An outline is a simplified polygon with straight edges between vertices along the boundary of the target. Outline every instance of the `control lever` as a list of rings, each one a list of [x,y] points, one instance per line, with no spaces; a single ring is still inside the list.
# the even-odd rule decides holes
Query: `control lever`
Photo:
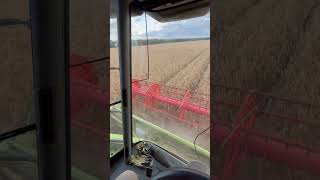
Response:
[[[146,167],[146,176],[150,178],[152,176],[152,172],[153,168],[152,170],[153,164],[153,160],[150,165],[152,166]]]

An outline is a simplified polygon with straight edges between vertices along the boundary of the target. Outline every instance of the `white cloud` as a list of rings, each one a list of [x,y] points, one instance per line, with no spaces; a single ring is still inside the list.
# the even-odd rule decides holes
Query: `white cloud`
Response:
[[[148,27],[148,31],[149,39],[155,39],[155,38],[159,39],[182,38],[190,38],[205,37],[209,37],[210,31],[210,13],[204,16],[180,21],[163,23],[159,22],[148,16],[147,17]],[[144,15],[136,17],[133,17],[131,21],[132,31],[132,39],[145,39],[146,35],[145,16]],[[117,40],[117,19],[110,19],[110,40]]]
[[[110,19],[110,40],[114,40],[113,41],[117,40],[117,20],[115,19]]]
[[[145,16],[143,15],[141,16],[132,18],[131,24],[132,28],[132,37],[133,39],[137,39],[141,38],[142,39],[146,38],[146,31]],[[147,25],[148,33],[159,32],[161,32],[163,28],[164,28],[168,25],[164,23],[161,23],[151,18],[147,17]]]
[[[178,21],[165,23],[161,23],[159,24],[163,24],[162,28],[158,31],[149,32],[150,39],[153,38],[164,39],[185,38],[194,38],[205,37],[209,37],[210,31],[210,14],[207,14],[207,15],[200,17],[189,19]],[[153,22],[159,23],[151,18],[150,16],[147,20],[151,22],[149,26],[153,26]]]

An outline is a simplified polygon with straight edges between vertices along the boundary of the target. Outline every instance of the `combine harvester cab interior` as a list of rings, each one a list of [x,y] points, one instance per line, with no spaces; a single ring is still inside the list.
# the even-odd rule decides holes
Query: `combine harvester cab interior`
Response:
[[[173,67],[170,62],[178,61],[189,52],[193,52],[182,59],[183,66],[193,67],[202,58],[200,67],[207,70],[209,62],[209,22],[208,15],[210,2],[201,0],[193,1],[139,1],[117,0],[110,2],[114,5],[116,1],[120,5],[111,7],[111,22],[116,16],[118,26],[116,35],[118,39],[115,46],[119,47],[115,65],[110,67],[110,73],[118,72],[118,79],[111,79],[111,83],[119,81],[119,100],[107,104],[108,96],[107,77],[109,58],[106,52],[94,52],[99,50],[104,51],[108,48],[104,31],[107,4],[91,4],[87,2],[56,0],[31,0],[25,3],[26,17],[12,17],[0,20],[0,27],[8,36],[4,44],[12,43],[15,49],[9,51],[11,56],[16,54],[18,59],[8,61],[9,74],[14,73],[14,81],[6,77],[4,84],[9,84],[12,89],[7,90],[8,99],[4,98],[9,110],[2,108],[3,117],[0,134],[0,179],[37,179],[44,180],[68,179],[91,180],[108,178],[109,174],[105,173],[108,168],[105,149],[110,145],[111,179],[123,178],[156,179],[209,179],[210,152],[209,117],[209,95],[173,86],[164,85],[149,78],[149,68],[143,68],[148,71],[146,78],[130,72],[138,72],[132,64],[137,62],[132,54],[136,53],[135,49],[140,42],[130,40],[135,31],[130,31],[135,22],[141,22],[132,19],[137,17],[142,21],[141,29],[148,34],[146,23],[142,23],[149,18],[158,23],[177,22],[197,18],[206,18],[207,36],[187,43],[185,39],[181,42],[162,43],[160,48],[167,47],[179,50],[181,46],[187,49],[174,54],[177,58],[167,58],[167,63],[162,63],[162,58],[159,65],[164,64]],[[110,142],[107,132],[107,117],[110,108]],[[147,56],[141,56],[148,66],[156,62]],[[18,103],[24,106],[19,110],[10,111],[10,107],[16,107]],[[148,41],[143,40],[142,51],[148,50]],[[170,76],[183,70],[179,67],[176,72],[170,72]],[[176,48],[167,44],[178,44]],[[202,48],[194,48],[190,43]],[[13,102],[15,95],[19,101]],[[161,74],[167,75],[163,68]],[[183,60],[192,60],[190,64]],[[150,75],[152,75],[152,66],[150,66]],[[24,97],[17,97],[21,92]],[[111,90],[110,99],[114,95]],[[19,48],[26,46],[26,50]],[[176,32],[180,29],[171,29]],[[160,118],[163,123],[159,124]]]
[[[182,88],[167,86],[163,83],[153,81],[150,77],[154,69],[150,68],[154,61],[150,55],[155,52],[151,48],[158,45],[170,47],[169,41],[165,43],[157,43],[153,46],[149,29],[154,29],[155,24],[168,23],[173,23],[181,21],[188,23],[188,19],[209,17],[210,3],[202,0],[190,1],[183,0],[177,1],[163,0],[159,1],[147,0],[143,1],[139,0],[111,1],[110,31],[111,35],[111,65],[110,72],[111,76],[110,89],[110,151],[111,179],[193,179],[209,179],[210,175],[210,137],[209,132],[210,124],[209,95],[194,92]],[[198,52],[197,56],[208,55],[205,69],[209,68],[209,34],[205,39],[205,48]],[[204,133],[203,141],[208,147],[202,147],[194,142]],[[142,64],[146,65],[141,69],[146,73],[142,75],[137,66]],[[145,33],[136,38],[137,29]],[[187,138],[183,135],[188,134],[192,137]],[[199,124],[200,119],[206,123]],[[209,21],[206,28],[209,32]],[[172,67],[175,60],[171,59]],[[194,99],[198,99],[197,104]]]

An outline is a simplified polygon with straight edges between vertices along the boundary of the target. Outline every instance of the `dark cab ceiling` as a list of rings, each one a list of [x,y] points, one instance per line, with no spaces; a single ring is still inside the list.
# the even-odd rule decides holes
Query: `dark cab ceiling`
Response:
[[[210,0],[132,0],[132,16],[141,15],[143,11],[147,11],[148,15],[161,22],[167,22],[180,20],[192,18],[202,16],[207,14],[210,10]],[[111,18],[116,18],[116,5],[115,3],[119,0],[111,0]]]

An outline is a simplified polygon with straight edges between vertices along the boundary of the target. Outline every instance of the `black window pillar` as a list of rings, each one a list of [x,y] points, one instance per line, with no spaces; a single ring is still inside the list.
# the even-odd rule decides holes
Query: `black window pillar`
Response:
[[[126,163],[128,163],[128,160],[131,154],[132,138],[132,104],[131,93],[132,89],[131,84],[131,33],[130,20],[131,22],[130,15],[129,0],[119,0],[118,3],[118,44],[120,73],[120,81],[122,101],[122,117],[123,131],[124,149],[124,153]]]
[[[39,170],[39,180],[60,180],[71,179],[70,170],[70,144],[69,99],[69,75],[68,71],[69,59],[69,34],[68,30],[69,26],[68,17],[69,13],[68,0],[30,0],[32,43],[33,64],[34,74],[34,88],[35,116],[37,124],[38,148]]]

